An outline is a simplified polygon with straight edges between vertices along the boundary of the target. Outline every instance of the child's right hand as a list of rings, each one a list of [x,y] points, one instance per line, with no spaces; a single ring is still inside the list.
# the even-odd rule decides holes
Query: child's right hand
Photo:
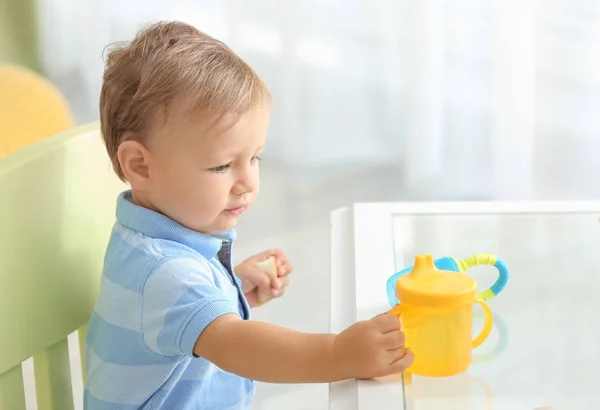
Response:
[[[398,318],[388,314],[382,314],[370,320],[358,322],[336,336],[334,343],[334,351],[336,364],[346,378],[354,378],[367,379],[395,374],[403,371],[413,363],[414,357],[411,351],[404,348],[405,339],[400,327]]]

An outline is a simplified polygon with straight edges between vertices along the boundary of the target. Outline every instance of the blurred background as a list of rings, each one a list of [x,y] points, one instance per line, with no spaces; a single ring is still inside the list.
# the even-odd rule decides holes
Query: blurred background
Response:
[[[592,0],[430,0],[417,2],[405,0],[300,0],[202,0],[141,1],[53,0],[0,0],[2,15],[0,57],[33,66],[54,82],[69,100],[78,123],[97,120],[104,47],[112,42],[131,39],[139,28],[150,21],[176,19],[189,22],[230,45],[260,73],[274,94],[275,108],[266,158],[285,168],[298,184],[319,186],[376,170],[396,174],[388,196],[395,199],[407,194],[429,198],[510,199],[519,198],[596,197],[600,192],[593,179],[600,166],[593,155],[599,143],[597,111],[600,106],[600,4]]]
[[[328,331],[329,211],[359,201],[574,199],[600,198],[600,185],[596,181],[600,165],[600,2],[589,0],[285,0],[124,0],[0,0],[0,60],[32,68],[51,81],[66,98],[78,125],[97,120],[104,48],[112,42],[132,39],[139,27],[156,20],[183,20],[225,42],[253,66],[263,78],[274,96],[274,109],[262,171],[262,195],[239,227],[238,258],[274,245],[283,248],[295,265],[294,281],[285,297],[257,310],[254,316],[303,330]],[[259,390],[256,409],[325,409],[327,402],[327,386],[263,386]]]

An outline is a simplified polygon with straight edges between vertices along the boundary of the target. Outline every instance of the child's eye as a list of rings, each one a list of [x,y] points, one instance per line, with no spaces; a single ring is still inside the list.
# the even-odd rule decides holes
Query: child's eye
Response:
[[[214,172],[217,173],[223,173],[227,171],[230,167],[230,164],[226,164],[224,165],[218,166],[210,169]]]
[[[260,161],[258,162],[262,161],[262,157],[261,159],[259,156],[255,156],[251,158],[251,163],[253,163],[257,161]]]

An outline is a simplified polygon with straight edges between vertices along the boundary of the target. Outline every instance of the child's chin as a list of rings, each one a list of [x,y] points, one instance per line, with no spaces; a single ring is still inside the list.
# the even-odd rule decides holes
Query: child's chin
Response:
[[[230,217],[218,224],[219,225],[215,227],[216,229],[217,227],[218,231],[223,232],[234,228],[237,224],[238,218],[236,217]]]

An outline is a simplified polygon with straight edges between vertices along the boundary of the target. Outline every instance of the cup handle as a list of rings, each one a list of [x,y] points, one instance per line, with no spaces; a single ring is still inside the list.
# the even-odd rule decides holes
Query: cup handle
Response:
[[[386,312],[386,313],[396,317],[399,318],[401,317],[402,305],[401,303],[397,303],[393,308]]]
[[[466,271],[475,266],[484,265],[494,266],[498,271],[498,278],[494,284],[490,288],[480,292],[478,296],[481,300],[486,301],[497,295],[503,290],[507,283],[509,274],[507,266],[502,259],[490,254],[478,254],[469,257],[458,262],[459,266],[462,271]]]
[[[484,390],[486,406],[485,407],[486,410],[491,410],[493,407],[493,394],[490,387],[489,386],[484,379],[483,379],[479,377],[471,376],[471,378],[474,382],[479,384],[482,388]]]
[[[487,338],[492,330],[493,324],[493,317],[492,312],[486,302],[479,298],[477,298],[474,302],[480,304],[483,309],[484,317],[484,323],[483,328],[477,337],[473,340],[472,344],[472,348],[475,348],[482,344]]]

